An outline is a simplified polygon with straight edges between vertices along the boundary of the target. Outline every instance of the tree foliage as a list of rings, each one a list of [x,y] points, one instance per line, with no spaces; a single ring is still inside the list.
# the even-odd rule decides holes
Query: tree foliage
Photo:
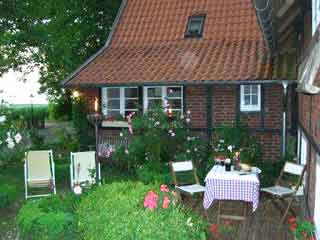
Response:
[[[40,67],[40,74],[41,92],[46,92],[49,96],[51,100],[58,100],[65,96],[59,83],[72,72],[90,56],[103,46],[110,31],[114,19],[117,13],[121,0],[13,0],[0,0],[0,76],[10,69],[18,71],[22,71],[26,73],[36,67]]]

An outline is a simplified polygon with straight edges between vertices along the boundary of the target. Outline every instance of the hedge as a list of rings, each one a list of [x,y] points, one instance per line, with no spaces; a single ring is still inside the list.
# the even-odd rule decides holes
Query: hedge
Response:
[[[121,240],[125,239],[140,240],[164,240],[168,239],[183,240],[187,239],[200,240],[206,239],[206,230],[207,226],[204,220],[199,216],[184,209],[181,206],[171,207],[167,209],[159,209],[152,211],[143,207],[144,198],[148,191],[158,189],[160,186],[150,185],[145,185],[140,182],[125,182],[108,184],[101,186],[83,198],[77,209],[79,231],[82,239],[98,240],[106,239]]]

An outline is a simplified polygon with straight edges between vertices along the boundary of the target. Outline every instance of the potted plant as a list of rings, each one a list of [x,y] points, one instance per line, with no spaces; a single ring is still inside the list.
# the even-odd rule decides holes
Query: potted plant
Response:
[[[315,228],[313,223],[312,220],[303,218],[298,218],[291,216],[293,217],[289,217],[288,221],[290,230],[291,230],[294,236],[295,240],[314,240],[314,232]]]

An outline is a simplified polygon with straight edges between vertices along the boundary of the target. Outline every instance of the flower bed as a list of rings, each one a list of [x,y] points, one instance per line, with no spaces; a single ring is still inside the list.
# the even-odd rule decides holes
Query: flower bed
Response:
[[[172,195],[165,186],[160,187],[152,185],[145,185],[139,182],[123,182],[104,185],[83,199],[78,207],[77,211],[79,222],[78,224],[82,239],[111,239],[115,240],[126,239],[173,239],[180,240],[191,239],[195,240],[200,239],[206,239],[206,223],[199,216],[189,212],[179,206],[174,206],[173,203]]]

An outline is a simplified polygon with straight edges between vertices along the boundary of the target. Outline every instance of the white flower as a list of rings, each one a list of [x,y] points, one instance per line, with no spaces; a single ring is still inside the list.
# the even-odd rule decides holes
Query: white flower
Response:
[[[193,226],[192,219],[190,216],[187,220],[187,225],[191,227]]]
[[[12,141],[11,141],[7,143],[7,147],[10,149],[13,149],[15,147],[15,143]]]
[[[128,149],[125,149],[125,153],[128,154],[129,154],[129,153]]]
[[[187,114],[190,115],[191,113],[190,109],[189,111],[188,109]]]
[[[199,150],[196,148],[193,150],[196,152]]]
[[[233,147],[230,145],[226,148],[231,152],[232,152]]]
[[[190,118],[187,118],[186,121],[187,122],[189,123],[191,121]]]
[[[155,122],[154,126],[156,126],[160,125],[160,122],[158,121],[156,122]]]
[[[123,133],[121,131],[120,133],[120,137],[123,137]]]
[[[172,133],[173,131],[171,129],[167,132]]]
[[[187,141],[191,141],[191,137],[188,136],[187,139]]]
[[[75,186],[73,190],[76,195],[78,195],[82,194],[82,190],[81,186],[77,185],[78,186]]]
[[[190,153],[190,152],[189,148],[186,152],[189,153]]]
[[[172,131],[171,136],[174,137],[175,135],[174,131],[173,133]]]
[[[11,136],[11,132],[7,131],[9,132],[6,133],[8,138],[12,137]]]
[[[14,138],[16,143],[20,143],[20,142],[22,139],[22,137],[20,133],[17,133]]]
[[[0,116],[0,124],[4,123],[6,120],[6,116],[4,115],[2,116]]]
[[[222,139],[219,140],[220,143],[224,143],[224,140]]]
[[[6,140],[4,141],[8,142],[6,143],[13,142],[13,138],[12,140],[11,136],[8,136]]]

